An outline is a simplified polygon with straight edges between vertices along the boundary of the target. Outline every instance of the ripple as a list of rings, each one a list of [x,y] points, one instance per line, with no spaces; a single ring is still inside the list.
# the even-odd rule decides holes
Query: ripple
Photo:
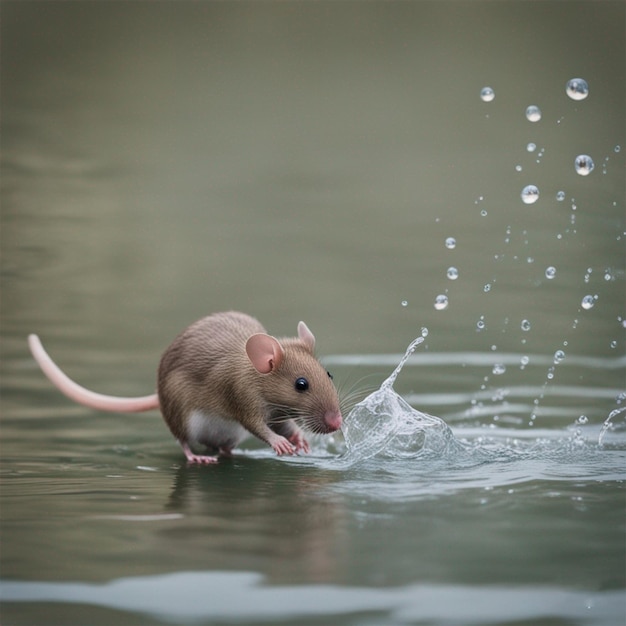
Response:
[[[406,362],[406,366],[444,366],[457,365],[463,367],[470,365],[483,366],[492,366],[494,361],[494,353],[472,352],[442,352],[413,355]],[[369,366],[373,367],[388,366],[395,366],[404,355],[396,353],[394,354],[345,354],[331,355],[322,359],[325,365],[332,366]],[[603,369],[610,370],[626,368],[626,356],[616,357],[592,357],[580,355],[568,355],[567,360],[562,363],[560,367],[573,366],[583,366],[595,369]],[[529,356],[531,365],[553,365],[554,355],[506,353],[498,353],[498,362],[508,365],[519,364],[523,356]]]
[[[103,584],[76,582],[2,581],[0,596],[4,602],[51,602],[74,606],[96,606],[154,617],[160,621],[178,623],[222,622],[256,624],[283,622],[288,615],[293,622],[299,619],[309,621],[315,616],[328,623],[359,614],[390,625],[411,623],[482,624],[551,620],[579,622],[584,607],[592,605],[593,624],[613,624],[623,614],[624,590],[602,591],[541,586],[506,587],[499,585],[412,584],[392,587],[338,586],[313,584],[287,585],[270,585],[260,573],[240,571],[181,571],[159,575],[119,578]],[[245,598],[246,602],[233,602],[233,597]]]

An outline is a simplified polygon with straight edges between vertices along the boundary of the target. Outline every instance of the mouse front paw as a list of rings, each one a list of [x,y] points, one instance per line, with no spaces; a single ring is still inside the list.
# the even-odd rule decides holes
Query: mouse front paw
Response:
[[[284,454],[293,455],[295,451],[294,445],[288,440],[284,437],[280,436],[275,436],[269,443],[276,453],[279,456]]]
[[[296,452],[301,451],[305,453],[310,453],[310,446],[307,440],[303,436],[302,432],[298,431],[289,437],[289,441],[292,443],[295,448]]]

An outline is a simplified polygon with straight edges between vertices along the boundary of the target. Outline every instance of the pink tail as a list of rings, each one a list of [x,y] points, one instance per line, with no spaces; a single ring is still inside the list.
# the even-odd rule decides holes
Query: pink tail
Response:
[[[52,360],[43,347],[37,335],[31,334],[28,338],[29,347],[33,356],[49,380],[69,398],[79,403],[94,409],[115,412],[141,412],[159,408],[159,402],[157,394],[142,397],[132,398],[117,397],[100,394],[86,389],[70,379]]]

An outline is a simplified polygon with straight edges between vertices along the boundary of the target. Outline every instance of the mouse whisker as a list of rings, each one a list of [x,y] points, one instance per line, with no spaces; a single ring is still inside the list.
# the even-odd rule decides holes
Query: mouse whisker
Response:
[[[299,411],[293,408],[286,405],[278,404],[270,404],[269,407],[271,416],[269,421],[274,424],[286,422],[295,418],[299,418]]]
[[[378,386],[373,385],[365,387],[361,387],[357,388],[356,385],[362,381],[365,377],[351,386],[347,392],[342,389],[338,392],[340,402],[340,406],[342,414],[347,415],[357,403],[363,400],[368,395],[378,389]]]
[[[370,395],[375,389],[368,390],[364,390],[364,391],[349,397],[340,399],[340,406],[342,414],[347,415],[352,411],[352,409],[368,395]]]

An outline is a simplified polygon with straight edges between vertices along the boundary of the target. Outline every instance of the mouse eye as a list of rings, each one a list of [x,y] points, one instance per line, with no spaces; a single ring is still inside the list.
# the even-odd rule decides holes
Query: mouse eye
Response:
[[[295,387],[296,391],[301,392],[308,390],[309,386],[308,380],[304,377],[300,377],[296,379],[295,383]]]
[[[327,374],[330,379],[333,380],[334,377],[333,376],[330,372],[327,371]]]

